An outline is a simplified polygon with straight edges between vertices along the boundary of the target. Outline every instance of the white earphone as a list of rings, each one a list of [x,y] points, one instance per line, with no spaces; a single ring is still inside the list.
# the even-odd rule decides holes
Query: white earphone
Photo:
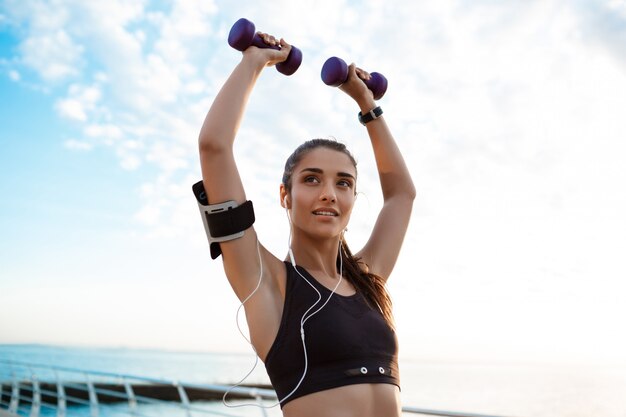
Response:
[[[288,252],[292,266],[295,268],[296,267],[296,263],[294,255],[291,247],[292,235],[292,229],[293,227],[287,203],[287,196],[286,194],[283,198],[283,204],[285,208],[290,227],[289,231],[288,248]]]

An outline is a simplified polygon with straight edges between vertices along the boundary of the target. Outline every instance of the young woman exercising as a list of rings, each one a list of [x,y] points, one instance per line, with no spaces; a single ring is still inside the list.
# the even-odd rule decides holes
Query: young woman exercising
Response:
[[[287,213],[290,224],[290,250],[283,261],[261,246],[253,227],[247,228],[242,237],[220,243],[225,273],[237,297],[243,302],[252,343],[259,357],[263,360],[285,417],[399,417],[401,412],[397,355],[398,349],[389,299],[385,284],[395,265],[409,223],[415,191],[408,169],[383,117],[379,116],[365,124],[374,152],[384,201],[370,237],[364,247],[353,256],[343,238],[356,198],[357,172],[355,161],[344,145],[332,140],[316,139],[305,142],[287,160],[280,190],[280,200]],[[260,34],[267,45],[280,45],[280,50],[249,47],[216,97],[206,117],[199,136],[199,146],[203,183],[211,205],[231,200],[240,205],[247,201],[233,152],[233,144],[251,92],[262,70],[285,60],[291,48],[287,42],[267,34]],[[362,114],[366,114],[377,106],[364,81],[370,75],[351,64],[348,80],[339,88],[354,99]]]

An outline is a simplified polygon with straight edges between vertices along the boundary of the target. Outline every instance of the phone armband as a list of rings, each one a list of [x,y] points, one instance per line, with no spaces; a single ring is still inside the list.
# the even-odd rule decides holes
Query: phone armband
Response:
[[[208,205],[208,199],[202,180],[193,185],[192,189],[197,201],[198,205],[210,246],[211,259],[216,259],[221,253],[219,242],[234,240],[243,236],[245,230],[252,226],[255,220],[253,205],[251,201],[247,201],[239,206],[234,200]]]

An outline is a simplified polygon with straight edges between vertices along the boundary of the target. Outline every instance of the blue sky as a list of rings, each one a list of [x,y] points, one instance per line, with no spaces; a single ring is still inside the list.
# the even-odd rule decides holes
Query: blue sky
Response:
[[[256,227],[265,245],[280,257],[286,253],[287,224],[277,198],[283,161],[297,144],[308,138],[334,136],[347,143],[359,161],[361,191],[347,237],[355,250],[365,241],[381,199],[370,149],[351,102],[318,79],[323,60],[335,55],[386,75],[391,86],[380,104],[411,169],[419,194],[403,253],[390,282],[404,355],[419,358],[594,361],[625,361],[626,339],[617,329],[626,313],[626,268],[621,260],[626,249],[625,141],[626,70],[626,3],[622,0],[590,1],[503,1],[381,2],[320,1],[301,6],[299,2],[205,1],[136,2],[4,1],[0,5],[0,343],[48,343],[82,345],[148,347],[187,350],[247,351],[233,323],[237,302],[223,275],[220,262],[210,261],[201,222],[189,187],[199,178],[196,144],[198,131],[213,97],[240,57],[226,42],[229,27],[242,15],[257,23],[257,28],[283,36],[304,51],[303,66],[288,78],[271,69],[264,72],[253,95],[236,146],[242,176],[258,213]]]

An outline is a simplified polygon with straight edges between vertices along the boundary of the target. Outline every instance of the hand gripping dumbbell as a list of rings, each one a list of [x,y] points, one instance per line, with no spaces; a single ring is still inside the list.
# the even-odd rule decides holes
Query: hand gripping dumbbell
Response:
[[[345,61],[337,57],[330,57],[324,64],[321,71],[321,77],[324,83],[330,86],[337,87],[344,83],[348,77],[348,66]],[[381,74],[377,72],[371,72],[369,80],[363,80],[366,85],[372,92],[375,100],[381,99],[387,89],[388,83],[387,79]]]
[[[281,50],[278,45],[267,45],[260,36],[256,33],[255,26],[252,22],[244,18],[240,18],[231,28],[228,38],[228,42],[230,46],[237,50],[242,51],[246,50],[249,46],[255,46],[261,48],[267,48]],[[280,63],[276,64],[276,69],[285,75],[292,75],[299,67],[302,61],[302,52],[297,48],[293,46],[286,60]]]

